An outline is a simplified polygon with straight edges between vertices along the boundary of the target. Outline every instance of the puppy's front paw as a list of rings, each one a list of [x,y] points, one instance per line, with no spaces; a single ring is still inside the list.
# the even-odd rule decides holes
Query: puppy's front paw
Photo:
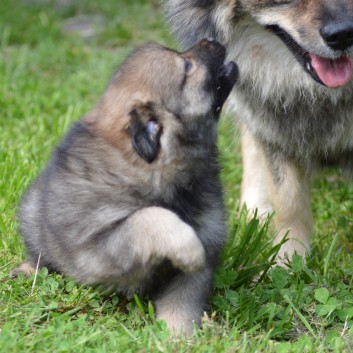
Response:
[[[201,242],[192,228],[186,225],[183,229],[179,229],[178,233],[172,241],[171,246],[170,253],[169,257],[173,265],[178,268],[184,272],[193,272],[200,271],[204,269],[206,264],[206,255],[205,250]]]

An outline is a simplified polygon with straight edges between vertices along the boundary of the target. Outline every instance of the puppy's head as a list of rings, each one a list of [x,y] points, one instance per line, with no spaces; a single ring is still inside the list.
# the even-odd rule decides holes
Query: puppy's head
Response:
[[[148,44],[134,51],[121,66],[113,77],[102,99],[88,120],[93,119],[110,142],[121,147],[125,146],[127,142],[122,142],[125,138],[130,138],[130,144],[139,156],[149,163],[154,161],[163,147],[162,135],[167,135],[169,140],[173,138],[172,134],[182,133],[184,137],[202,134],[206,127],[215,126],[223,105],[231,90],[238,76],[237,66],[232,62],[224,65],[225,55],[225,48],[219,43],[212,39],[204,39],[188,51],[180,53],[156,44]]]

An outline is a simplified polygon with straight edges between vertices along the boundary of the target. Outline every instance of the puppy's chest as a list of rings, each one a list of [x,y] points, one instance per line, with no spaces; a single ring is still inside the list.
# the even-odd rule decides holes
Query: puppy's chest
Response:
[[[215,204],[222,202],[222,193],[217,171],[213,170],[202,176],[196,177],[191,179],[190,182],[184,185],[175,185],[171,194],[166,197],[161,197],[157,202],[159,206],[169,209],[174,212],[185,222],[193,227],[197,227],[201,226],[200,221],[205,213]]]

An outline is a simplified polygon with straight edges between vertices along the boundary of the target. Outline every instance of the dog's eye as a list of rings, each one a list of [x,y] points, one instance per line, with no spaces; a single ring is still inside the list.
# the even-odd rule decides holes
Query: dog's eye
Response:
[[[184,57],[183,56],[184,64],[184,69],[185,73],[188,73],[191,69],[193,65],[191,61],[188,59]]]

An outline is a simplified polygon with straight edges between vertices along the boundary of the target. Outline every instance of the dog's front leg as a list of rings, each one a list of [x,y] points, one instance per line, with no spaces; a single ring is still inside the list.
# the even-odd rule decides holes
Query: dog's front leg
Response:
[[[211,292],[213,272],[211,269],[206,269],[200,272],[181,274],[174,278],[170,283],[155,299],[156,314],[157,318],[165,321],[168,327],[174,335],[182,334],[187,335],[192,335],[194,326],[199,326],[204,310],[206,310],[207,300]]]
[[[205,249],[192,227],[181,220],[176,214],[169,210],[159,207],[147,207],[137,211],[126,220],[120,231],[129,249],[132,249],[134,258],[138,260],[143,266],[157,264],[164,259],[169,259],[175,267],[185,272],[192,272],[204,269],[206,257]],[[118,246],[122,249],[122,246]]]
[[[283,244],[279,252],[279,258],[283,258],[286,254],[290,260],[295,253],[304,256],[310,247],[310,238],[313,226],[313,221],[310,202],[310,175],[309,171],[304,171],[296,162],[287,159],[281,155],[272,154],[268,154],[267,173],[267,184],[269,192],[269,197],[275,212],[274,218],[275,228],[278,233],[276,240],[278,243],[289,230],[288,236],[289,240]]]
[[[246,203],[249,209],[253,209],[258,208],[260,216],[272,209],[275,212],[274,219],[275,228],[278,233],[276,240],[279,243],[288,230],[290,231],[288,236],[289,240],[283,245],[279,253],[279,257],[282,258],[287,254],[290,260],[295,252],[304,256],[309,249],[310,240],[313,224],[310,201],[310,172],[304,170],[296,163],[277,152],[273,151],[269,148],[266,150],[262,145],[258,143],[247,129],[243,127],[242,132],[243,162],[244,170],[241,201]]]
[[[241,142],[243,162],[243,176],[242,180],[240,205],[245,204],[251,213],[257,209],[259,217],[268,217],[266,216],[273,211],[269,199],[268,191],[266,183],[267,179],[266,172],[266,161],[263,150],[258,144],[250,132],[243,123],[241,126]]]
[[[281,259],[287,254],[290,260],[295,253],[304,256],[310,248],[310,238],[313,226],[313,222],[310,203],[310,190],[309,183],[303,172],[292,163],[289,163],[283,166],[282,177],[278,180],[272,180],[271,199],[273,203],[273,207],[276,213],[274,219],[276,229],[279,233],[276,239],[279,242],[283,237],[285,233],[289,230],[288,241],[283,244],[278,255]]]

